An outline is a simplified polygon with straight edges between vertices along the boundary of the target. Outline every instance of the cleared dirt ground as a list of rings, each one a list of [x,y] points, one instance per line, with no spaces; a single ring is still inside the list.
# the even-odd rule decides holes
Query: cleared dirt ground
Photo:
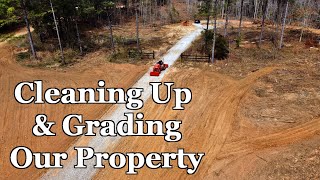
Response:
[[[47,115],[49,119],[57,124],[61,124],[63,118],[68,114],[81,114],[88,119],[99,119],[110,107],[110,105],[50,105],[46,104],[42,105],[22,105],[17,102],[14,97],[14,88],[19,82],[28,81],[43,80],[44,89],[53,87],[62,88],[97,87],[98,80],[105,80],[107,87],[114,87],[129,88],[146,72],[149,66],[144,63],[138,63],[139,65],[124,63],[119,64],[115,63],[111,63],[107,61],[110,52],[104,49],[88,54],[80,59],[75,64],[71,64],[65,67],[54,66],[38,68],[31,68],[25,67],[29,62],[19,64],[16,60],[16,52],[22,49],[6,42],[0,42],[0,95],[2,99],[0,103],[1,109],[0,126],[0,142],[1,146],[0,153],[0,174],[9,179],[30,179],[40,177],[45,171],[37,170],[33,167],[26,170],[18,170],[12,167],[9,160],[11,150],[17,146],[25,146],[30,148],[35,152],[60,152],[65,151],[74,143],[76,139],[64,135],[60,127],[51,129],[56,132],[58,136],[54,137],[49,137],[37,138],[32,135],[32,128],[35,122],[34,117],[39,113]],[[191,26],[185,28],[178,24],[163,27],[157,31],[151,28],[141,28],[141,35],[148,43],[148,38],[155,37],[165,40],[165,42],[159,42],[158,45],[163,45],[163,50],[158,46],[153,48],[163,53],[176,41],[186,34],[195,29]],[[132,26],[129,23],[127,26],[116,28],[114,33],[116,34]],[[20,36],[26,34],[25,30],[18,30],[15,36]],[[122,36],[130,36],[129,31],[123,31]],[[24,94],[27,96],[35,94]]]
[[[55,87],[61,88],[70,87],[97,87],[98,80],[102,79],[106,81],[107,87],[122,87],[129,88],[146,70],[147,66],[138,66],[127,64],[109,64],[89,61],[85,60],[75,68],[67,68],[52,70],[42,70],[23,67],[14,62],[12,51],[10,46],[1,45],[0,52],[0,84],[1,107],[0,111],[1,115],[0,119],[1,127],[0,131],[1,153],[0,164],[2,177],[20,179],[38,177],[43,172],[33,168],[26,170],[18,170],[11,167],[9,159],[10,151],[18,145],[30,147],[34,151],[40,151],[55,152],[64,151],[76,140],[67,136],[63,136],[60,128],[52,129],[58,133],[58,137],[49,137],[37,138],[32,135],[32,128],[34,124],[34,117],[40,113],[47,114],[49,119],[60,125],[65,115],[72,113],[83,114],[90,119],[96,119],[102,116],[110,106],[106,105],[47,105],[22,105],[17,102],[14,97],[14,88],[19,82],[26,81],[43,80],[44,88]],[[89,68],[85,65],[81,64],[95,63]]]
[[[164,81],[175,82],[177,87],[189,87],[193,93],[193,100],[186,108],[186,112],[172,111],[173,101],[166,105],[158,105],[149,101],[141,111],[145,113],[145,119],[159,119],[166,120],[177,119],[182,120],[182,128],[183,140],[177,143],[166,143],[163,138],[151,137],[137,137],[123,138],[119,144],[109,150],[109,152],[124,152],[139,151],[144,153],[153,152],[174,152],[178,148],[183,148],[187,151],[196,152],[205,152],[206,155],[197,173],[193,176],[188,176],[185,171],[177,168],[171,169],[151,170],[145,167],[139,170],[139,175],[129,177],[125,176],[125,168],[121,170],[107,169],[101,170],[95,179],[108,179],[108,177],[116,177],[116,179],[147,179],[151,176],[155,179],[213,179],[288,179],[319,178],[320,174],[317,170],[320,165],[319,157],[320,109],[320,78],[319,73],[320,51],[306,48],[304,43],[297,43],[290,39],[290,34],[288,34],[286,43],[296,43],[291,47],[286,47],[274,56],[269,43],[265,43],[259,51],[255,45],[246,46],[251,43],[249,37],[239,50],[232,47],[230,58],[225,61],[220,61],[213,65],[201,63],[178,62]],[[252,33],[251,27],[244,31],[246,35]],[[178,162],[174,161],[173,166]]]
[[[206,156],[200,165],[198,172],[193,176],[188,176],[185,170],[173,169],[165,169],[151,170],[145,167],[139,170],[138,176],[125,176],[126,169],[116,170],[108,168],[102,170],[96,175],[95,179],[151,179],[217,179],[299,179],[306,178],[318,179],[320,174],[318,170],[320,166],[319,154],[320,150],[320,88],[320,52],[304,48],[304,44],[295,43],[293,47],[286,47],[274,59],[268,43],[261,50],[251,49],[256,47],[250,43],[244,43],[240,49],[232,49],[229,60],[218,62],[214,65],[199,63],[178,62],[170,70],[164,81],[173,81],[177,87],[189,87],[193,93],[193,101],[187,106],[185,111],[172,111],[173,101],[165,105],[158,105],[149,100],[141,111],[145,113],[145,119],[151,119],[170,120],[175,119],[182,120],[182,129],[183,139],[177,143],[166,143],[162,137],[134,137],[122,138],[118,144],[108,150],[108,152],[141,152],[145,153],[175,151],[179,148],[183,148],[188,152],[205,152]],[[31,147],[33,151],[64,151],[76,140],[64,136],[49,138],[36,138],[32,136],[31,129],[34,122],[33,117],[39,113],[44,113],[60,123],[63,116],[69,113],[82,113],[88,119],[97,119],[110,107],[102,105],[80,105],[76,106],[58,105],[20,105],[14,100],[13,93],[14,86],[20,81],[27,80],[43,79],[47,86],[67,87],[96,86],[97,79],[105,79],[108,86],[122,87],[129,87],[145,72],[147,67],[124,64],[103,63],[99,60],[92,60],[102,55],[98,53],[89,55],[86,60],[71,67],[48,70],[42,70],[26,68],[16,64],[13,60],[10,47],[1,46],[0,52],[1,56],[0,66],[1,98],[1,122],[0,138],[1,144],[8,144],[1,149],[0,173],[12,178],[21,179],[38,177],[44,172],[35,169],[21,170],[14,170],[7,160],[11,149],[18,145],[24,145]]]
[[[175,168],[171,170],[151,170],[147,168],[142,168],[137,176],[130,176],[130,179],[146,179],[151,176],[155,179],[161,179],[165,177],[169,179],[194,179],[244,179],[248,178],[255,179],[261,177],[278,179],[284,177],[295,177],[298,172],[292,169],[291,163],[295,163],[294,159],[314,157],[314,161],[301,160],[295,169],[302,169],[306,172],[299,177],[319,175],[314,169],[320,165],[316,155],[308,155],[318,151],[318,146],[308,141],[309,138],[319,140],[320,121],[318,111],[309,116],[304,117],[295,123],[288,125],[283,125],[279,128],[274,128],[274,123],[282,123],[281,117],[278,122],[259,122],[259,118],[247,118],[245,112],[254,112],[258,114],[264,112],[255,109],[251,96],[255,96],[254,89],[261,79],[278,71],[279,67],[267,67],[255,72],[240,80],[235,80],[227,76],[212,72],[205,72],[197,68],[185,70],[172,69],[171,76],[165,80],[175,82],[178,87],[189,87],[193,93],[193,101],[187,107],[184,113],[171,110],[174,102],[161,106],[157,105],[149,101],[142,111],[146,113],[146,119],[161,119],[165,120],[176,119],[181,119],[183,123],[181,131],[183,135],[182,141],[173,144],[164,142],[163,138],[146,137],[124,138],[116,147],[109,150],[111,152],[122,152],[137,151],[145,153],[152,152],[170,152],[183,147],[186,151],[207,153],[198,172],[193,176],[188,176],[185,171]],[[115,177],[120,180],[126,178],[124,170],[105,169],[98,174],[96,179],[108,179],[108,177]],[[285,103],[283,99],[270,99],[269,104],[264,104],[266,109],[273,103]],[[299,106],[294,110],[308,113],[310,109]],[[282,112],[282,115],[290,115],[290,112]],[[319,102],[316,107],[319,108]]]

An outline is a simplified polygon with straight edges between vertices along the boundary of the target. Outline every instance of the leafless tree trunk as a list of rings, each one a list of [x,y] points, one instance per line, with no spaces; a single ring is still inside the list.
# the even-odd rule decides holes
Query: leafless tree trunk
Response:
[[[157,1],[156,0],[152,0],[154,1],[153,4],[153,16],[152,25],[154,28],[154,26],[157,22]]]
[[[123,24],[122,23],[122,17],[123,19],[122,14],[122,8],[118,8],[119,18],[119,25]]]
[[[231,4],[230,0],[225,0],[226,6],[226,17],[225,22],[224,33],[224,37],[227,37],[228,35],[228,30],[227,32],[229,20],[229,16],[230,2]]]
[[[77,15],[75,21],[76,28],[77,38],[79,46],[80,54],[83,55],[82,42],[81,44],[80,34],[78,26],[78,17],[79,19],[78,14],[79,7],[76,7]]]
[[[111,47],[114,53],[115,49],[114,40],[113,36],[113,32],[112,25],[110,17],[112,15],[108,15],[108,22],[110,34]]]
[[[59,43],[59,45],[61,53],[61,58],[63,66],[65,64],[66,64],[64,56],[63,48],[61,42],[59,31],[56,19],[55,13],[53,8],[52,1],[50,0],[50,4],[53,16],[56,29],[58,39]]]
[[[262,18],[261,29],[259,41],[259,48],[261,45],[263,34],[265,23],[266,14],[267,12],[268,0],[265,0],[265,3],[263,5],[263,14]]]
[[[299,42],[303,41],[302,40],[303,35],[305,27],[307,26],[308,13],[306,11],[308,10],[309,6],[310,0],[307,0],[307,3],[305,5],[304,16],[303,21],[303,25],[301,31]]]
[[[244,0],[241,0],[240,11],[240,18],[239,27],[238,38],[240,41],[241,37],[242,26],[243,12],[243,6]]]
[[[281,0],[277,0],[277,8],[274,19],[274,23],[276,26],[275,33],[273,38],[274,44],[277,50],[277,46],[279,38],[279,27],[281,23],[282,14],[281,11]]]
[[[137,48],[139,51],[140,47],[139,34],[139,23],[138,8],[138,4],[135,10],[136,18],[136,36]]]
[[[282,25],[281,36],[279,45],[279,49],[281,49],[283,44],[283,40],[284,32],[286,24],[286,19],[288,11],[289,1],[290,0],[287,0],[286,5],[286,7],[284,16]]]
[[[254,19],[256,19],[258,15],[259,3],[259,1],[258,0],[254,0]]]
[[[269,9],[270,7],[269,6],[269,2],[266,8],[266,19],[269,19],[270,17],[270,13]]]
[[[214,29],[213,40],[212,55],[212,63],[216,62],[215,61],[215,54],[214,56],[215,50],[216,40],[217,24],[217,0],[215,0],[214,3],[214,10],[213,8],[214,16]]]
[[[303,33],[304,33],[304,29],[306,26],[306,18],[303,19],[303,24],[301,30],[299,41],[300,43],[302,41]]]
[[[209,26],[210,18],[210,13],[208,11],[207,20],[207,25],[206,29],[209,30]]]
[[[145,5],[144,0],[141,0],[140,3],[140,15],[142,19],[142,25],[145,26]]]
[[[224,14],[225,10],[226,1],[229,1],[227,0],[223,0],[222,3],[221,16],[222,20],[224,17],[225,12]]]
[[[77,20],[75,22],[76,28],[77,38],[79,46],[80,53],[82,56],[83,52],[82,46],[81,42],[79,30]]]
[[[24,18],[26,25],[28,33],[28,37],[31,50],[33,58],[37,59],[37,55],[34,47],[34,44],[30,28],[30,24],[28,18],[28,13],[26,8],[25,1],[23,0],[21,1],[21,5],[23,9],[24,14]]]

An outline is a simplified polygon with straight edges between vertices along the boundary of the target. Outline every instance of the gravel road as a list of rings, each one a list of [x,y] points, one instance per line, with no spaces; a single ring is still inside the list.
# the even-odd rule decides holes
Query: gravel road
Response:
[[[170,68],[180,56],[192,43],[201,33],[203,29],[201,25],[195,25],[197,29],[185,36],[174,45],[162,58],[166,64],[169,64],[169,69],[161,73],[160,77],[151,77],[149,74],[153,67],[151,67],[148,72],[139,79],[133,86],[133,88],[143,88],[144,91],[141,98],[145,103],[151,96],[151,87],[148,82],[161,82],[163,78]],[[76,164],[75,154],[69,154],[68,162],[64,163],[64,169],[52,169],[47,172],[41,179],[67,179],[71,180],[86,179],[92,179],[97,172],[99,170],[94,168],[95,160],[93,159],[86,161],[87,169],[75,169],[74,166]],[[86,143],[86,147],[87,146],[94,148],[95,152],[106,152],[108,148],[116,143],[121,137],[102,137],[98,135],[90,139],[90,141]],[[114,120],[116,124],[120,120],[125,119],[124,114],[126,112],[133,112],[126,109],[125,104],[119,104],[114,106],[101,118],[104,120]],[[67,152],[72,152],[74,147],[83,146],[83,142],[84,142],[83,137],[78,140]]]

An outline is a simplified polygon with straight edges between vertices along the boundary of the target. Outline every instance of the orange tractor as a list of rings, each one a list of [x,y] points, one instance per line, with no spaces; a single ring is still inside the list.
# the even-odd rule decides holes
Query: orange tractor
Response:
[[[164,64],[162,60],[158,62],[154,65],[153,70],[154,71],[150,72],[150,76],[158,76],[162,73],[160,72],[163,71],[167,69],[168,68],[168,64]]]

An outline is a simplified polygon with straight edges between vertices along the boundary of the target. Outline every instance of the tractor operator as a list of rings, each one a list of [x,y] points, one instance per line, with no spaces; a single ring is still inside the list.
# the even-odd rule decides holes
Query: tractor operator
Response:
[[[163,60],[161,60],[156,64],[159,64],[161,67],[164,63]]]

